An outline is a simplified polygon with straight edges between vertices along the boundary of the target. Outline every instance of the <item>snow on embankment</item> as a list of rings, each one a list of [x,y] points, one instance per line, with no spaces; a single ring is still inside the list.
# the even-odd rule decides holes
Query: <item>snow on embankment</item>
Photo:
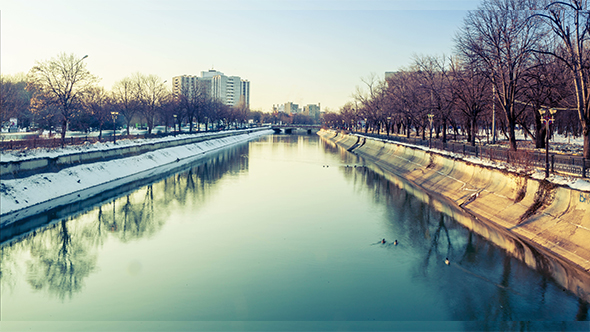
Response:
[[[228,146],[250,140],[256,137],[273,133],[273,130],[260,130],[248,134],[237,133],[236,135],[166,148],[145,153],[135,156],[100,162],[81,164],[65,168],[57,172],[51,172],[35,174],[24,178],[2,180],[0,184],[0,227],[7,225],[15,221],[64,205],[92,197],[100,193],[140,179],[147,178],[192,162],[207,153]]]
[[[444,155],[437,152],[412,146],[329,131],[320,131],[319,135],[376,164],[385,172],[394,174],[433,195],[439,196],[451,205],[500,230],[495,234],[481,234],[517,256],[533,267],[548,270],[565,287],[577,293],[581,298],[590,299],[590,285],[582,286],[590,281],[590,198],[590,192],[555,183],[526,176],[459,158]],[[498,243],[494,237],[501,233],[508,234],[529,245],[527,253],[519,254],[523,249],[517,244]],[[566,274],[564,266],[572,263],[582,275],[572,278],[570,269]],[[534,257],[538,252],[536,248],[540,248],[555,260],[546,260]],[[572,182],[583,188],[586,180]],[[564,265],[564,261],[570,262]]]

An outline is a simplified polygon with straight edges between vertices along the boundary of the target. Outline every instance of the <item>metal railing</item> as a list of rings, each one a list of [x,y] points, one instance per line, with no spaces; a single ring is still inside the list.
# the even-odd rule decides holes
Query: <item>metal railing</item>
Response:
[[[524,149],[513,151],[504,148],[480,146],[475,146],[450,142],[444,143],[439,140],[432,140],[431,143],[428,139],[410,138],[400,136],[376,134],[360,132],[350,132],[354,134],[377,138],[392,141],[433,148],[450,152],[478,158],[485,158],[494,161],[504,162],[525,168],[540,168],[544,169],[546,164],[545,158],[545,153]],[[550,153],[549,158],[550,171],[576,176],[587,177],[590,166],[590,160],[579,156],[566,155]]]

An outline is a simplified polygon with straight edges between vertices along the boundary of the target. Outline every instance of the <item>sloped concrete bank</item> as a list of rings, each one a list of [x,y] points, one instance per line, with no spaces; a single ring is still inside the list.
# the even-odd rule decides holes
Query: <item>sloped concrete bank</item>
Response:
[[[433,205],[439,210],[452,216],[468,228],[490,240],[530,266],[552,276],[557,282],[583,299],[590,302],[590,193],[556,185],[548,182],[535,180],[527,177],[445,156],[439,154],[394,143],[332,131],[322,130],[318,135],[354,153],[375,164],[388,179],[399,186],[413,192],[415,196]]]
[[[264,135],[268,135],[274,132],[270,129],[258,131],[243,133],[181,145],[164,148],[129,157],[91,163],[85,163],[65,168],[57,172],[39,173],[27,177],[3,180],[0,186],[0,229],[20,220],[63,206],[90,199],[106,191],[114,189],[181,168],[205,156],[210,152],[229,146],[245,142]]]
[[[51,158],[47,157],[13,161],[0,161],[0,179],[28,176],[35,173],[61,170],[61,169],[75,165],[135,156],[152,151],[178,146],[190,144],[233,136],[254,133],[269,130],[269,127],[256,128],[240,130],[216,132],[208,133],[209,132],[200,133],[181,139],[163,140],[134,145],[84,152],[77,152],[61,155]]]

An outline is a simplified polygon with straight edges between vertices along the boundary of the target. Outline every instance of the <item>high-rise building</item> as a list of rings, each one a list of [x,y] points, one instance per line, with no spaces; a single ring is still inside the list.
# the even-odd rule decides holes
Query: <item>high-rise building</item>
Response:
[[[250,92],[250,81],[244,80],[237,76],[227,76],[220,72],[212,69],[212,70],[201,72],[201,77],[184,75],[182,76],[177,76],[173,78],[173,94],[176,98],[181,95],[190,96],[200,89],[213,99],[216,99],[229,106],[237,106],[242,99],[248,107],[250,102],[249,94]]]
[[[291,102],[288,102],[284,104],[284,112],[288,114],[294,114],[299,113],[299,105]]]
[[[172,86],[173,94],[174,98],[178,98],[182,95],[190,97],[194,94],[197,88],[198,80],[198,76],[190,76],[185,75],[173,77],[172,82]]]
[[[250,85],[250,81],[244,80],[237,76],[227,76],[220,72],[212,69],[206,72],[204,70],[201,74],[203,79],[211,81],[211,97],[217,99],[230,106],[236,106],[243,99],[245,103],[249,107],[250,97],[249,99]]]
[[[250,93],[250,82],[247,80],[242,79],[240,83],[240,102],[242,99],[244,103],[249,106],[250,102],[250,97],[249,99]]]
[[[318,103],[317,105],[313,104],[309,104],[305,106],[304,107],[303,114],[309,116],[315,120],[318,121],[320,117],[320,104]]]

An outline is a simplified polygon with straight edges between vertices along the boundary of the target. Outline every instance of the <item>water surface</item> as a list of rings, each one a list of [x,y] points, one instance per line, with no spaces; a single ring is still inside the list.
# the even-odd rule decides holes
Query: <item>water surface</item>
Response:
[[[182,172],[109,199],[89,209],[52,222],[23,237],[4,242],[2,249],[1,323],[4,329],[71,330],[426,330],[588,330],[588,304],[487,241],[379,175],[361,159],[313,135],[273,135],[214,153]]]

